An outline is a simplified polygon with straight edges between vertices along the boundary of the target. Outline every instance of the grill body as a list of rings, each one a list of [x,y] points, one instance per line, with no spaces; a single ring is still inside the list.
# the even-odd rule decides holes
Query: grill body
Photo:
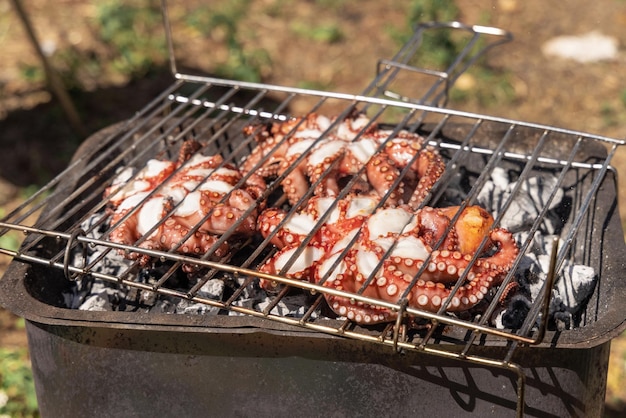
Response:
[[[479,367],[457,360],[440,358],[416,352],[393,356],[386,347],[306,332],[252,329],[248,327],[203,329],[186,332],[165,327],[131,327],[119,324],[105,328],[92,326],[43,324],[28,321],[27,329],[39,404],[42,416],[124,416],[147,417],[158,415],[199,417],[210,416],[413,416],[440,415],[444,410],[447,416],[513,416],[516,409],[515,375],[498,368]],[[579,416],[602,417],[610,342],[588,349],[518,349],[514,361],[523,366],[526,377],[525,416]]]
[[[297,414],[339,416],[423,415],[447,412],[451,416],[511,416],[517,410],[517,375],[499,367],[479,366],[454,358],[463,346],[466,330],[451,329],[430,342],[451,353],[450,358],[410,350],[397,354],[392,347],[317,333],[254,317],[174,315],[134,312],[89,312],[63,309],[63,292],[69,284],[61,270],[15,260],[0,285],[0,303],[25,318],[38,398],[43,417],[72,414],[108,416],[152,416],[167,411],[176,416],[239,415],[279,416]],[[541,347],[518,347],[510,360],[521,367],[525,376],[524,409],[528,416],[602,416],[610,341],[621,330],[624,316],[615,303],[626,292],[616,273],[624,270],[622,233],[615,201],[615,180],[610,171],[599,193],[596,220],[600,225],[588,229],[601,231],[602,279],[588,309],[588,323],[568,332],[549,331]],[[472,354],[495,359],[505,358],[510,351],[505,342],[487,338],[472,345]],[[87,140],[84,150],[103,140],[104,131]],[[32,251],[46,254],[49,250],[40,246]]]

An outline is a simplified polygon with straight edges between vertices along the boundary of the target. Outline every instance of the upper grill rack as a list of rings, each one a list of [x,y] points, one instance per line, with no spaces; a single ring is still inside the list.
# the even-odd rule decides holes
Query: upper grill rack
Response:
[[[610,206],[614,204],[614,174],[610,162],[616,151],[626,141],[564,129],[442,108],[453,81],[485,51],[511,37],[498,29],[457,24],[431,24],[420,27],[413,38],[391,61],[380,60],[376,79],[359,95],[318,91],[181,74],[176,70],[168,19],[165,20],[176,82],[129,120],[109,128],[85,143],[77,152],[69,167],[1,221],[2,234],[17,230],[28,235],[19,251],[0,248],[0,252],[32,265],[39,273],[55,275],[58,288],[73,287],[64,278],[87,281],[97,279],[125,288],[182,300],[241,315],[229,318],[233,324],[244,324],[248,317],[259,318],[264,327],[289,325],[381,344],[512,369],[519,375],[520,400],[523,395],[523,375],[511,361],[517,345],[542,344],[576,345],[602,338],[596,333],[549,333],[548,343],[543,343],[546,321],[552,284],[569,259],[595,268],[604,284],[596,287],[578,321],[581,329],[598,322],[615,334],[624,322],[604,312],[602,306],[616,306],[611,286],[607,286],[613,265],[605,259],[604,239],[613,220]],[[449,184],[464,183],[465,189],[457,204],[475,204],[489,177],[497,170],[514,171],[517,185],[501,203],[494,221],[499,225],[510,212],[514,198],[533,177],[557,179],[520,243],[520,255],[504,283],[511,283],[524,255],[535,251],[534,235],[543,228],[559,189],[565,191],[568,207],[558,245],[552,245],[549,277],[521,325],[515,330],[495,328],[489,321],[506,286],[500,287],[482,317],[467,317],[425,312],[400,303],[391,303],[280,276],[267,276],[255,270],[273,249],[267,241],[242,242],[232,256],[214,262],[210,254],[194,257],[114,243],[105,238],[112,227],[108,223],[104,192],[121,167],[142,168],[150,158],[175,159],[182,142],[191,138],[201,141],[203,154],[221,154],[226,162],[240,163],[254,146],[252,137],[244,135],[242,127],[255,123],[288,120],[290,107],[299,100],[310,104],[310,113],[337,115],[339,120],[356,111],[364,111],[373,122],[391,127],[396,133],[401,129],[420,133],[445,156],[446,172],[428,197],[427,205],[442,206],[454,198],[446,194]],[[467,31],[473,37],[451,67],[443,72],[418,69],[408,63],[419,46],[423,31],[443,27]],[[323,318],[323,294],[334,294],[401,312],[399,321],[386,326],[360,327],[348,321]],[[137,261],[114,273],[99,269],[116,250],[142,253],[160,260],[165,267],[148,280],[138,273]],[[394,84],[402,72],[426,74],[436,79],[419,100],[397,92]],[[261,305],[247,305],[248,291],[260,277],[288,285]],[[188,314],[174,318],[154,315],[137,319],[116,311],[116,322],[123,318],[131,323],[194,326],[199,323]],[[310,297],[305,309],[294,316],[280,313],[290,289],[302,289]],[[200,291],[214,277],[237,284],[222,300],[212,299]],[[195,282],[182,283],[178,275],[184,265],[204,266],[208,272]],[[430,326],[419,332],[408,331],[403,325],[405,314],[428,320]],[[284,205],[278,179],[270,184],[266,195],[269,205]],[[481,354],[479,346],[487,344],[509,346],[497,359]],[[35,297],[55,307],[66,306],[58,297],[33,289]],[[473,49],[482,36],[496,36],[496,40],[477,52]],[[115,318],[107,314],[89,319],[100,323]],[[221,236],[223,242],[233,234],[231,229]],[[86,261],[87,254],[98,250],[98,255]],[[29,220],[38,214],[40,218],[34,223]]]

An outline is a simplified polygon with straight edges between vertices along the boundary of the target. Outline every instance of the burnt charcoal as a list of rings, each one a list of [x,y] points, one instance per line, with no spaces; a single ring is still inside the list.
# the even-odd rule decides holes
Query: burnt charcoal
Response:
[[[233,306],[241,307],[251,309],[253,309],[258,302],[259,304],[259,300],[254,298],[248,298],[239,298],[232,303]],[[239,313],[235,312],[229,312],[229,315],[239,315]]]
[[[202,286],[198,292],[198,296],[210,299],[221,300],[224,293],[225,285],[223,280],[215,279],[211,279]]]
[[[501,315],[499,327],[507,329],[518,329],[522,326],[531,307],[532,303],[526,295],[519,294],[513,296],[506,304],[506,306]]]
[[[177,309],[177,305],[175,301],[173,302],[168,298],[160,298],[156,300],[154,305],[150,311],[157,313],[162,313],[171,314],[176,313]]]
[[[81,310],[92,311],[112,311],[113,307],[109,300],[109,293],[105,290],[96,294],[92,294],[91,296],[87,297],[81,305]]]
[[[155,304],[158,298],[157,294],[154,292],[142,290],[139,294],[139,303],[143,306],[149,307],[153,307]]]
[[[555,315],[560,317],[559,327],[566,324],[570,327],[574,325],[571,319],[576,317],[594,291],[598,273],[591,267],[573,263],[566,259],[557,274],[555,286],[552,291],[549,309],[550,317],[556,321]],[[537,246],[536,250],[538,254],[530,253],[522,257],[516,275],[516,279],[521,288],[522,292],[529,293],[531,302],[536,300],[543,290],[544,285],[550,266],[550,257],[546,254],[539,253],[539,251],[550,252],[552,240],[548,237],[538,237],[535,241]],[[564,317],[570,317],[568,321],[564,321]]]
[[[556,284],[556,288],[567,310],[572,313],[575,312],[580,305],[586,302],[593,292],[597,281],[597,273],[592,267],[568,263],[563,269]]]
[[[197,315],[216,315],[220,314],[221,310],[220,308],[211,306],[201,303],[192,303],[186,304],[181,301],[176,308],[176,313],[188,314]]]
[[[562,331],[572,329],[573,325],[573,319],[571,313],[567,312],[558,311],[553,314],[554,329],[558,331]]]

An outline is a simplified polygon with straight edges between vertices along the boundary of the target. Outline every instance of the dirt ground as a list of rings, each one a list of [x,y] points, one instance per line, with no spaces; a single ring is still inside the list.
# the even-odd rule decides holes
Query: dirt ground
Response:
[[[619,139],[626,138],[626,20],[626,2],[622,0],[571,0],[567,2],[552,0],[458,1],[460,21],[508,29],[514,36],[513,41],[490,52],[487,61],[492,68],[506,72],[514,95],[502,101],[481,102],[474,100],[453,104],[460,109],[587,132]],[[255,34],[246,41],[246,47],[267,52],[272,61],[260,72],[265,83],[294,86],[312,85],[350,93],[359,93],[374,76],[377,58],[390,58],[400,47],[390,34],[407,26],[407,2],[349,1],[306,1],[287,3],[275,0],[249,2],[245,28]],[[8,1],[0,0],[0,42],[3,58],[0,62],[0,144],[6,152],[0,153],[0,203],[5,211],[18,202],[25,187],[40,185],[52,174],[62,169],[83,138],[67,122],[57,103],[41,81],[30,79],[26,69],[41,65]],[[81,89],[72,91],[72,97],[88,133],[132,115],[172,81],[164,64],[144,78],[130,80],[114,76],[87,80]],[[93,40],[93,22],[96,12],[94,3],[77,0],[53,2],[42,0],[24,0],[26,7],[42,44],[50,54],[67,48],[94,53],[99,51]],[[585,63],[545,56],[541,47],[554,36],[582,35],[596,30],[617,40],[619,53],[613,60]],[[225,59],[224,38],[217,35],[205,38],[195,33],[182,33],[189,38],[175,45],[181,65],[208,73],[215,71],[214,62]],[[0,310],[0,346],[24,346],[24,332],[11,314]],[[319,22],[341,27],[340,39],[323,42],[311,35],[299,36],[295,22]],[[625,344],[614,344],[610,368],[624,372]],[[612,162],[621,176],[626,175],[626,150],[621,147]],[[626,396],[614,389],[610,381],[607,399],[611,406],[626,401]],[[626,184],[622,181],[619,188],[621,217],[626,220]],[[469,77],[462,80],[471,85],[482,81]],[[176,2],[185,6],[192,1]]]

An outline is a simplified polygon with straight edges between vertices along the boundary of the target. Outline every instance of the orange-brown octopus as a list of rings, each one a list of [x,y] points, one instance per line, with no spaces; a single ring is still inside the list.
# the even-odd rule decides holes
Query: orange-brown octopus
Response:
[[[454,312],[467,310],[478,304],[494,286],[498,286],[511,267],[519,251],[512,234],[503,228],[492,228],[493,218],[479,206],[468,206],[460,215],[454,225],[450,225],[451,218],[459,208],[440,209],[428,207],[416,210],[403,206],[394,208],[382,207],[377,209],[378,203],[375,198],[350,196],[332,204],[332,198],[312,198],[307,207],[277,229],[285,214],[282,210],[268,209],[259,216],[259,231],[279,248],[278,252],[260,267],[263,272],[305,280],[335,289],[397,304],[401,297],[406,297],[409,307],[436,312],[445,304],[445,311]],[[371,324],[393,321],[398,313],[375,304],[365,304],[352,298],[325,294],[326,302],[335,313],[360,324]],[[470,262],[485,236],[487,245],[481,250],[475,263]],[[271,291],[277,284],[263,279],[260,286]],[[319,222],[321,214],[325,213],[335,204],[326,220]],[[452,288],[462,277],[463,281],[456,292],[452,294]],[[312,239],[303,247],[303,240],[311,235]]]
[[[129,171],[120,174],[105,192],[104,196],[109,199],[111,216],[109,237],[112,242],[153,250],[174,251],[179,253],[199,255],[212,251],[212,257],[222,257],[229,252],[229,241],[216,245],[222,234],[229,233],[234,238],[250,236],[256,232],[256,218],[263,204],[259,199],[266,187],[265,181],[258,175],[252,174],[245,178],[237,168],[224,162],[220,155],[207,156],[193,152],[199,146],[186,144],[181,149],[178,161],[149,160],[144,168],[133,177]],[[151,258],[132,251],[127,257],[140,260],[142,264],[147,264]]]
[[[420,135],[404,130],[396,132],[380,128],[363,114],[353,114],[340,121],[330,119],[325,116],[313,113],[301,118],[293,118],[281,123],[271,123],[264,126],[250,125],[243,130],[248,135],[254,134],[257,145],[242,165],[243,172],[255,171],[266,179],[284,175],[281,184],[290,203],[294,205],[314,186],[314,195],[336,197],[342,188],[341,183],[352,181],[351,191],[365,194],[372,193],[386,200],[386,205],[406,204],[415,209],[422,203],[445,169],[445,165],[437,150],[425,144],[425,140]],[[406,174],[401,178],[401,173],[407,166]]]

